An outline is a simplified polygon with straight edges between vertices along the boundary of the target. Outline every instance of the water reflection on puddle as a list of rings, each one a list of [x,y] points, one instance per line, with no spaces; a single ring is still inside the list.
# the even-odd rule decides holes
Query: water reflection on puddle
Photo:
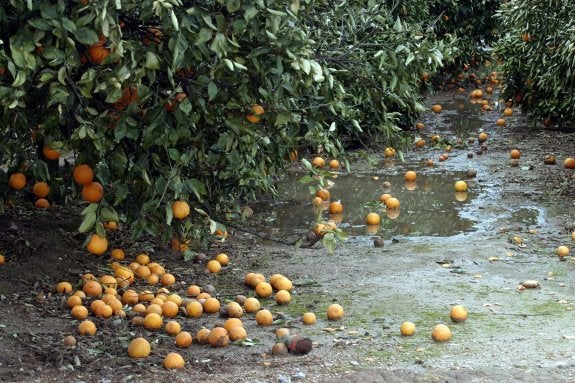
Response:
[[[419,174],[415,182],[405,183],[403,172],[394,174],[379,173],[372,175],[351,174],[343,175],[331,180],[333,184],[329,189],[332,201],[340,200],[345,208],[341,217],[330,217],[326,208],[322,213],[322,218],[326,220],[333,218],[342,221],[337,225],[350,235],[361,235],[378,233],[388,237],[401,235],[420,236],[450,236],[474,230],[475,221],[460,214],[461,209],[471,202],[478,194],[477,186],[474,181],[468,181],[470,188],[467,193],[455,193],[454,188],[455,181],[466,178],[464,172],[441,174]],[[274,231],[286,237],[305,233],[313,227],[317,210],[310,204],[313,197],[307,185],[298,182],[299,176],[294,176],[279,183],[280,202],[273,204],[270,208],[273,212],[266,224],[273,227]],[[379,196],[385,192],[400,200],[400,210],[389,210],[379,203]],[[365,217],[370,212],[377,212],[383,221],[379,227],[365,227]],[[392,186],[386,187],[384,182],[389,182]]]

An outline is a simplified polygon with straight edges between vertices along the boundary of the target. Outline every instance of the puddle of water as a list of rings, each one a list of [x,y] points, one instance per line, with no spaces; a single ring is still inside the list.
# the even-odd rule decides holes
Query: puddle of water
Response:
[[[471,102],[467,92],[441,102],[444,109],[443,115],[444,119],[440,121],[438,115],[430,115],[432,124],[440,128],[444,128],[450,131],[450,133],[456,136],[463,136],[481,129],[485,123],[484,118],[485,113],[482,109],[482,105],[478,102]],[[498,103],[498,94],[495,93],[491,95],[484,93],[484,99],[489,101],[491,107],[495,110],[499,110],[502,108]],[[432,120],[434,116],[437,121]]]
[[[465,174],[461,172],[434,174],[419,174],[415,182],[407,184],[404,180],[404,171],[395,171],[391,175],[387,169],[385,174],[366,175],[360,174],[341,175],[331,180],[333,184],[329,189],[332,201],[340,200],[345,208],[338,226],[351,236],[371,234],[365,224],[365,217],[370,212],[376,212],[382,217],[382,224],[376,228],[378,234],[388,238],[396,236],[451,236],[474,230],[475,221],[469,217],[465,217],[460,213],[477,195],[477,187],[473,181],[467,181],[471,189],[464,195],[454,193],[454,182],[465,178]],[[313,196],[310,192],[309,186],[298,182],[299,176],[294,176],[279,182],[278,189],[283,202],[274,204],[268,211],[274,211],[265,224],[272,227],[274,232],[286,237],[304,234],[312,228],[316,222],[317,210],[311,203]],[[388,210],[378,201],[382,193],[387,193],[399,199],[401,205],[399,210]],[[331,218],[326,209],[320,214],[323,221]],[[383,182],[388,182],[392,185],[386,188]]]

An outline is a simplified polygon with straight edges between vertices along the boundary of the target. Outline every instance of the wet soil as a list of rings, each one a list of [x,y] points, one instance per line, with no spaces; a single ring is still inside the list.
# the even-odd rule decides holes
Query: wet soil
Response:
[[[278,306],[270,299],[261,301],[275,316],[276,324],[266,327],[257,326],[252,314],[243,318],[252,345],[232,345],[219,349],[196,344],[177,351],[171,337],[160,332],[152,333],[130,323],[130,318],[94,319],[99,331],[94,337],[77,336],[77,321],[70,317],[64,298],[52,292],[59,280],[69,280],[78,286],[82,273],[101,275],[110,271],[108,258],[95,258],[81,249],[84,236],[75,234],[78,223],[77,210],[55,206],[47,211],[30,211],[23,202],[0,219],[0,250],[8,260],[0,269],[0,380],[24,382],[128,382],[135,381],[218,382],[575,382],[575,259],[571,256],[562,261],[554,254],[557,245],[575,246],[569,234],[575,229],[575,175],[562,167],[563,158],[574,155],[575,133],[531,128],[517,110],[504,128],[494,125],[501,111],[470,112],[467,95],[448,92],[434,94],[428,104],[443,103],[443,113],[425,115],[426,130],[419,132],[429,145],[405,153],[405,161],[386,164],[377,151],[355,155],[351,172],[383,180],[411,168],[423,176],[462,174],[470,167],[477,169],[477,177],[468,180],[472,195],[463,205],[454,199],[455,211],[432,207],[424,214],[403,202],[401,212],[408,229],[387,230],[399,221],[386,220],[386,229],[372,235],[363,232],[344,214],[351,236],[330,254],[319,242],[309,248],[297,248],[277,242],[309,231],[309,218],[296,219],[298,204],[310,204],[304,197],[274,207],[288,211],[285,221],[256,204],[255,214],[242,228],[232,229],[226,242],[214,242],[208,256],[224,251],[232,261],[220,275],[207,275],[204,263],[182,262],[180,255],[147,239],[132,243],[122,231],[111,234],[113,246],[126,249],[128,259],[145,250],[178,278],[170,290],[184,295],[188,284],[212,285],[223,303],[239,294],[253,295],[253,291],[242,284],[246,272],[259,272],[268,277],[280,272],[295,282],[290,305]],[[270,355],[276,327],[288,327],[292,333],[312,338],[314,348],[308,355]],[[426,235],[410,226],[427,219],[434,228],[463,217],[474,224],[447,236],[437,232]],[[144,360],[131,360],[125,353],[130,338],[143,335],[152,342],[153,354]],[[177,317],[184,329],[194,333],[203,326],[210,328],[224,319],[215,314],[196,319]],[[168,372],[161,367],[164,354],[179,351],[188,363],[182,372]],[[440,322],[451,326],[451,341],[437,344],[430,339],[431,328]],[[451,324],[448,310],[457,303],[467,307],[470,317],[463,323]],[[328,322],[325,308],[335,301],[345,307],[344,319]],[[430,145],[434,133],[454,144],[446,161],[437,160],[445,150],[444,144]],[[398,326],[405,321],[414,322],[418,331],[411,337],[401,337]],[[303,325],[300,318],[305,311],[315,311],[319,321],[314,325]],[[523,154],[516,167],[510,163],[509,151],[518,146]],[[61,344],[64,335],[75,334],[78,344],[70,349]],[[481,155],[476,137],[481,130],[490,134]],[[540,288],[521,290],[517,288],[525,280],[539,280]],[[557,156],[557,165],[544,165],[543,160],[549,153]],[[374,235],[384,238],[384,247],[374,247]],[[295,168],[291,176],[295,180],[302,174]],[[432,168],[425,165],[429,157],[436,163]],[[368,202],[372,196],[359,196]]]

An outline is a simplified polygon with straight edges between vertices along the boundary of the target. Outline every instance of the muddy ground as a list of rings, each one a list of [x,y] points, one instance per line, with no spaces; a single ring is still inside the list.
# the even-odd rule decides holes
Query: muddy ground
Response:
[[[250,314],[243,318],[253,346],[233,345],[220,349],[195,344],[179,351],[188,363],[182,372],[168,372],[161,367],[164,354],[177,350],[171,337],[133,326],[128,319],[94,319],[100,330],[91,338],[77,335],[77,322],[70,317],[62,296],[53,294],[54,285],[62,279],[77,283],[84,272],[99,275],[109,272],[109,259],[92,257],[81,249],[83,236],[75,234],[78,223],[77,211],[56,206],[46,211],[30,210],[23,204],[0,218],[0,250],[8,260],[0,269],[0,381],[43,382],[128,382],[132,381],[227,382],[575,382],[575,258],[560,261],[554,251],[561,243],[575,248],[570,236],[575,227],[575,174],[562,167],[563,158],[575,155],[575,134],[570,131],[531,129],[517,110],[506,127],[495,127],[500,110],[483,113],[474,124],[461,128],[468,95],[448,92],[433,95],[428,104],[442,102],[445,110],[439,115],[425,115],[426,130],[421,133],[430,143],[431,134],[439,134],[454,143],[461,139],[443,163],[436,159],[445,150],[431,147],[406,152],[405,163],[397,161],[393,167],[397,173],[409,168],[429,174],[477,168],[477,177],[468,181],[477,195],[461,211],[475,220],[474,229],[451,237],[419,237],[408,233],[384,239],[384,247],[374,247],[372,235],[354,235],[330,254],[319,243],[311,248],[296,248],[273,241],[281,238],[282,232],[267,240],[249,233],[264,234],[258,213],[240,230],[232,230],[227,242],[213,244],[208,256],[225,251],[232,262],[219,276],[206,275],[203,264],[181,262],[180,255],[150,241],[130,242],[122,231],[112,234],[112,246],[126,248],[129,259],[145,249],[178,278],[171,291],[184,295],[188,284],[213,285],[222,302],[239,294],[254,295],[242,282],[246,272],[253,271],[269,276],[281,272],[295,283],[290,305],[279,306],[269,299],[261,302],[275,314],[278,324],[259,328]],[[308,355],[270,355],[276,327],[288,327],[292,333],[311,337],[315,346]],[[126,346],[131,338],[142,335],[153,341],[151,357],[137,362],[126,356]],[[184,329],[192,332],[224,321],[215,314],[196,319],[177,317]],[[430,339],[431,328],[439,323],[447,323],[453,332],[451,341],[437,344]],[[454,303],[466,306],[470,317],[465,323],[451,324],[448,311]],[[341,321],[326,321],[325,310],[331,302],[339,302],[347,311]],[[352,171],[377,173],[384,178],[385,172],[359,160],[354,162]],[[413,321],[418,329],[413,337],[401,337],[398,326],[404,321]],[[467,137],[476,137],[481,129],[490,135],[482,155],[477,142],[469,143]],[[314,311],[318,317],[316,325],[304,326],[299,318],[304,311]],[[509,150],[518,146],[523,152],[518,166],[510,165]],[[522,280],[538,280],[541,288],[517,290]],[[77,347],[66,348],[61,340],[70,333],[77,336]],[[547,154],[557,155],[557,165],[544,165],[543,160]],[[419,214],[402,205],[402,214],[411,214],[416,221]],[[453,218],[436,212],[437,224]],[[536,214],[527,219],[519,212],[527,210]],[[433,167],[424,166],[427,157],[436,161]]]

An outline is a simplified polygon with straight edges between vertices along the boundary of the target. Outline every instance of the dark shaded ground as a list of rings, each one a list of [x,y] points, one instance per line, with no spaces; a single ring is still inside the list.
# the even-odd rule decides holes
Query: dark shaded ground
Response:
[[[573,258],[560,263],[552,253],[559,244],[575,245],[568,237],[575,228],[575,173],[562,168],[563,157],[575,155],[575,136],[569,132],[529,130],[521,117],[510,117],[511,127],[495,128],[493,122],[499,115],[496,111],[486,113],[479,128],[490,132],[489,149],[473,159],[482,193],[471,208],[485,222],[476,233],[450,239],[400,238],[380,249],[373,248],[370,238],[353,238],[330,256],[320,247],[299,250],[235,230],[226,243],[215,243],[208,256],[224,251],[231,257],[231,265],[219,276],[206,275],[203,264],[180,262],[179,255],[160,245],[149,256],[161,263],[179,280],[170,290],[184,295],[188,284],[213,285],[222,302],[240,294],[254,294],[241,283],[246,272],[283,273],[296,283],[291,305],[285,307],[262,301],[283,323],[267,328],[256,326],[251,315],[244,319],[249,337],[258,341],[251,347],[229,346],[220,350],[195,344],[181,352],[188,363],[184,372],[166,372],[161,366],[163,355],[176,349],[170,337],[131,325],[129,319],[94,319],[100,331],[93,337],[77,336],[78,345],[72,349],[62,346],[63,336],[76,333],[77,322],[70,317],[63,296],[53,295],[54,284],[63,279],[78,284],[83,273],[101,275],[110,271],[107,258],[95,258],[81,249],[84,236],[75,234],[78,223],[77,211],[54,207],[46,211],[31,211],[21,204],[0,219],[0,252],[6,255],[7,263],[0,268],[0,381],[54,382],[58,381],[113,382],[135,381],[214,382],[542,382],[575,382],[573,312],[575,291]],[[463,138],[477,133],[477,129],[453,133],[458,103],[467,101],[451,93],[439,93],[432,99],[451,106],[440,117],[428,115],[428,130],[422,134],[429,140],[432,133]],[[314,339],[314,350],[308,355],[269,356],[275,338],[273,330],[281,325]],[[445,312],[453,303],[464,303],[472,313],[468,324],[454,326],[452,343],[436,344],[430,341],[427,328],[445,319]],[[408,153],[405,161],[413,165],[426,158],[435,158],[437,167],[427,170],[422,164],[418,172],[464,169],[468,166],[467,152],[476,150],[476,143],[464,148],[455,148],[446,162],[437,163],[441,150],[429,148]],[[550,212],[537,225],[520,225],[505,217],[525,204],[536,204]],[[152,356],[140,362],[128,358],[125,350],[130,338],[142,335],[154,342]],[[154,247],[152,242],[129,243],[120,232],[112,235],[113,246],[125,248],[130,260],[139,252]],[[216,315],[204,315],[201,319],[177,318],[191,333],[224,321]],[[324,308],[335,299],[346,308],[346,317],[340,322],[325,321]],[[418,325],[418,335],[410,340],[396,335],[400,322],[411,319]],[[514,287],[524,279],[540,279],[542,289],[520,293]],[[304,327],[298,317],[306,310],[316,311],[319,324]],[[520,146],[524,154],[518,167],[509,165],[509,149]],[[558,165],[542,165],[546,154],[557,154]],[[441,267],[436,261],[450,260],[455,268]],[[521,246],[509,240],[515,235],[524,238]],[[247,232],[260,230],[257,225],[245,227]]]

